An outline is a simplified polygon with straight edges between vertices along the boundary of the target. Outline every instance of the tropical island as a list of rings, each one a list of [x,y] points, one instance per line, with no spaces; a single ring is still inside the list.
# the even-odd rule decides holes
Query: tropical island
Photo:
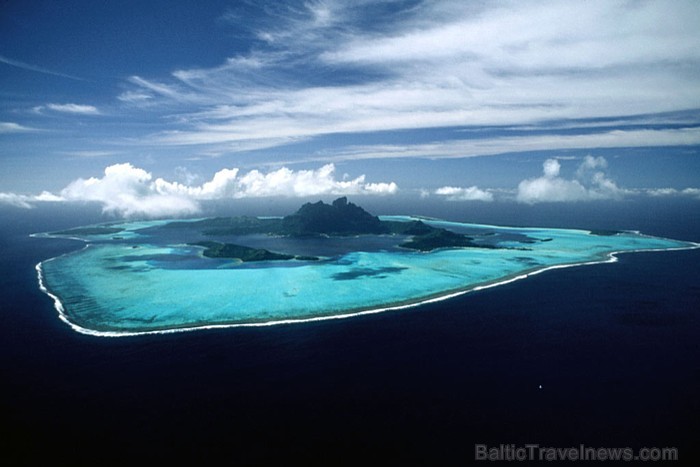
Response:
[[[300,238],[357,236],[364,235],[393,235],[407,238],[397,245],[403,248],[427,252],[440,248],[502,248],[492,244],[475,242],[473,237],[453,232],[444,228],[430,226],[420,220],[401,221],[381,220],[354,203],[348,202],[347,197],[341,197],[329,204],[319,201],[315,203],[307,203],[294,213],[281,218],[231,217],[219,217],[190,222],[186,221],[169,222],[163,228],[174,229],[200,230],[205,236],[220,236],[262,234]],[[244,261],[268,261],[297,259],[306,260],[318,260],[313,256],[302,256],[233,244],[208,241],[202,241],[191,244],[205,248],[203,255],[210,258],[235,258]]]
[[[104,226],[95,226],[91,227],[82,227],[60,231],[52,232],[52,235],[59,236],[71,236],[94,235],[106,235],[118,233],[123,231],[124,229],[120,228]]]
[[[204,247],[203,256],[211,258],[233,258],[238,259],[244,262],[288,260],[295,259],[305,261],[314,261],[320,259],[312,256],[307,256],[291,255],[272,252],[266,249],[258,248],[253,248],[240,245],[210,241],[195,242],[191,245]]]
[[[615,261],[617,253],[697,248],[698,244],[648,236],[633,231],[502,227],[406,216],[375,216],[342,197],[328,204],[321,201],[302,205],[296,212],[280,218],[220,217],[203,219],[115,222],[35,235],[44,238],[67,238],[84,241],[89,247],[40,262],[37,267],[40,288],[51,297],[61,318],[79,332],[103,336],[119,336],[227,326],[251,326],[345,317],[413,306],[521,279],[545,270]]]

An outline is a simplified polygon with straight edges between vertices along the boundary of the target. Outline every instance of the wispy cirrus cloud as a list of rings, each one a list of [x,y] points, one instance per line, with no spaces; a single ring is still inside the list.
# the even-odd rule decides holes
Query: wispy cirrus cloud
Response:
[[[659,197],[671,197],[686,196],[696,198],[700,200],[700,188],[687,188],[683,189],[667,188],[657,188],[653,189],[647,189],[642,191],[650,196]]]
[[[120,95],[121,98],[133,101],[138,100],[144,100],[158,96],[177,101],[194,100],[183,93],[184,92],[175,85],[166,84],[147,79],[134,75],[129,78],[130,82],[138,86],[142,92],[127,92]],[[202,95],[200,99],[204,100],[206,96]]]
[[[116,151],[96,150],[75,150],[71,151],[63,151],[62,154],[75,157],[82,158],[96,158],[112,156],[118,154]]]
[[[519,136],[506,136],[486,137],[477,135],[467,139],[456,139],[437,141],[428,143],[356,145],[339,147],[316,154],[312,154],[303,158],[303,162],[326,161],[414,158],[439,159],[475,157],[519,152],[579,149],[669,146],[694,146],[700,144],[700,128],[683,128],[679,129],[606,130],[580,134],[531,134]]]
[[[73,114],[88,115],[100,115],[101,113],[97,107],[90,105],[70,103],[59,104],[57,103],[49,103],[44,106],[35,108],[35,110],[40,111],[44,108],[48,109],[52,111],[63,113]]]
[[[340,2],[308,2],[304,4],[267,6],[268,18],[249,26],[259,41],[249,52],[235,55],[217,67],[174,70],[170,76],[148,79],[134,75],[128,82],[134,87],[119,96],[124,101],[160,102],[179,109],[170,128],[151,137],[158,144],[182,146],[227,144],[262,139],[282,145],[291,140],[331,134],[485,125],[521,125],[547,120],[592,118],[661,113],[700,107],[700,94],[695,76],[700,72],[700,37],[695,26],[700,20],[700,6],[694,2],[655,3],[589,2],[578,4],[555,2],[521,2],[478,5],[448,1],[418,2],[411,9],[382,11],[383,2],[368,3],[367,8],[351,8]],[[614,145],[650,139],[633,140],[631,131],[624,136],[607,133],[578,138],[576,144]],[[688,131],[658,133],[669,144],[686,144]],[[380,29],[370,16],[380,11],[393,19]],[[435,142],[450,152],[452,142]]]
[[[84,79],[76,76],[47,69],[46,68],[16,60],[0,55],[0,63],[30,71],[65,78],[78,81],[85,81]]]
[[[0,134],[7,133],[24,133],[38,131],[36,128],[29,127],[13,122],[0,122]]]
[[[153,95],[149,94],[150,93],[136,91],[130,90],[132,91],[126,91],[117,96],[118,100],[127,103],[143,103],[153,99]]]

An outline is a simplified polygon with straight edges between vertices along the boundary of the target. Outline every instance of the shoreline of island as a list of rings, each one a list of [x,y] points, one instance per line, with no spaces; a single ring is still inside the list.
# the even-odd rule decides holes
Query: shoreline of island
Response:
[[[269,321],[254,321],[234,323],[216,323],[139,331],[132,331],[96,330],[83,327],[71,321],[59,297],[50,291],[46,284],[43,275],[43,264],[67,254],[77,253],[75,251],[39,262],[35,267],[38,276],[39,288],[54,301],[54,307],[62,321],[69,325],[73,330],[81,334],[97,337],[133,337],[151,335],[169,334],[205,330],[217,330],[242,327],[257,327],[296,324],[349,318],[406,309],[447,300],[470,293],[512,283],[550,270],[613,263],[618,261],[617,255],[628,253],[679,251],[700,249],[700,243],[683,241],[689,245],[676,247],[647,249],[622,250],[607,252],[600,259],[576,263],[560,264],[526,270],[489,281],[473,284],[465,288],[442,292],[427,296],[414,301],[397,302],[392,304],[380,307],[351,309],[346,312]],[[90,247],[89,242],[84,248]],[[647,236],[654,238],[660,237]]]

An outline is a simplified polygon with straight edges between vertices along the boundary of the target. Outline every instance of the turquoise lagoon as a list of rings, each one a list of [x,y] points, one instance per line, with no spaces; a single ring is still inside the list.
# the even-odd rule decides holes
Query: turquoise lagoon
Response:
[[[93,335],[114,336],[169,332],[216,327],[264,325],[346,317],[407,307],[513,281],[548,269],[615,261],[615,253],[697,248],[698,244],[648,236],[635,232],[597,234],[584,230],[504,227],[420,219],[429,225],[467,234],[494,248],[452,248],[421,252],[400,248],[398,236],[386,235],[294,239],[255,235],[216,239],[279,252],[320,256],[318,261],[293,260],[244,263],[234,259],[214,259],[203,257],[202,248],[187,244],[202,239],[201,233],[178,233],[162,227],[170,221],[131,222],[108,225],[124,230],[116,234],[36,234],[40,237],[72,238],[86,242],[83,249],[37,264],[40,288],[53,298],[60,317],[77,331]],[[417,220],[407,216],[382,216],[384,220]]]

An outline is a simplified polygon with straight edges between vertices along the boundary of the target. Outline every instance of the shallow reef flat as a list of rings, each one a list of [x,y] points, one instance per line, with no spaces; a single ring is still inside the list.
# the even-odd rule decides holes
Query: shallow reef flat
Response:
[[[615,261],[615,253],[697,248],[698,244],[648,236],[637,232],[593,231],[565,229],[503,227],[443,221],[405,216],[382,216],[382,222],[422,222],[428,226],[470,237],[468,247],[452,246],[424,251],[402,247],[414,237],[404,234],[387,233],[345,236],[308,236],[301,238],[254,234],[216,237],[216,241],[273,251],[280,259],[244,261],[234,257],[207,257],[200,242],[213,239],[194,227],[199,220],[178,222],[181,227],[191,221],[192,228],[168,228],[168,221],[129,222],[87,227],[40,235],[44,237],[80,239],[86,243],[83,249],[37,264],[40,287],[53,298],[61,318],[79,332],[105,336],[117,336],[178,331],[215,327],[263,325],[345,317],[407,307],[509,282],[549,269]],[[344,249],[337,245],[352,245]]]

